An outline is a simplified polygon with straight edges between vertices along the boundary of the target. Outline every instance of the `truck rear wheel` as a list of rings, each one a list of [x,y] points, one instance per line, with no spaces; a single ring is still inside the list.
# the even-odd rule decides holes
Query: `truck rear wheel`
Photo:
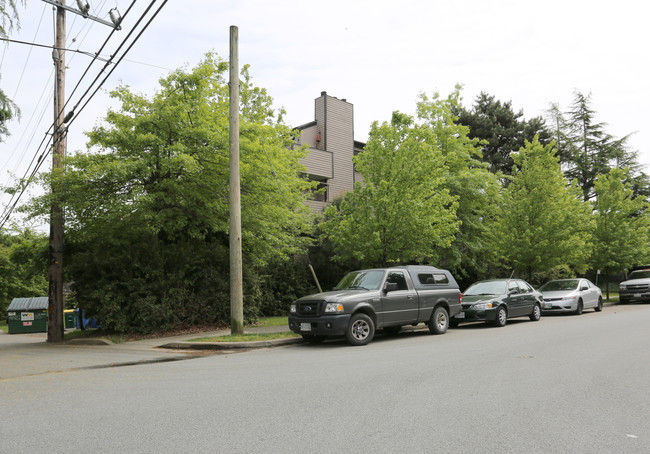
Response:
[[[450,322],[448,312],[443,306],[439,306],[434,309],[431,318],[428,323],[428,328],[432,334],[444,334],[447,330]]]
[[[357,313],[352,316],[345,334],[348,343],[354,346],[358,346],[365,345],[373,339],[375,331],[375,327],[373,321],[368,315],[361,313]]]

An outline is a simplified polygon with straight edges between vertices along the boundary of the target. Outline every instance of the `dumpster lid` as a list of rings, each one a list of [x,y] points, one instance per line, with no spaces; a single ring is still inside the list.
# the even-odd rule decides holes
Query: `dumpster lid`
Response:
[[[31,297],[29,298],[14,298],[10,304],[7,310],[9,311],[24,310],[35,310],[48,309],[49,297]]]

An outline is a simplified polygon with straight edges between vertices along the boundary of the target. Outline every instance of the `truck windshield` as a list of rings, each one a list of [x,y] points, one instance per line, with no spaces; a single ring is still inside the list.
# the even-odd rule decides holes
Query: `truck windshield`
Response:
[[[376,290],[380,287],[384,272],[383,270],[370,270],[366,271],[359,271],[351,272],[344,276],[342,280],[339,282],[335,288],[336,290],[351,289],[355,289]]]
[[[638,271],[634,271],[629,274],[628,279],[637,279],[650,278],[650,270],[636,270]]]

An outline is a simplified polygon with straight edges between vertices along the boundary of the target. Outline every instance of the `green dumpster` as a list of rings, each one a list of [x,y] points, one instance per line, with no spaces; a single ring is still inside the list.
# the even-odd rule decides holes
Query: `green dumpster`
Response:
[[[43,332],[47,332],[47,326],[48,318],[47,314],[48,302],[48,297],[34,297],[32,298],[14,298],[10,304],[7,311],[8,331],[11,334]]]

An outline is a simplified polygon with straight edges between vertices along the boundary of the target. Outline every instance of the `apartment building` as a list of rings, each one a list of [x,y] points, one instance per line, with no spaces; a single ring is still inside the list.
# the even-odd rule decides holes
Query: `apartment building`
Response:
[[[365,143],[354,140],[353,105],[345,100],[328,95],[324,90],[319,97],[315,99],[315,120],[294,128],[302,132],[296,140],[299,145],[309,145],[309,154],[301,162],[306,167],[309,179],[319,183],[319,188],[325,190],[321,193],[315,194],[310,201],[310,205],[315,211],[320,211],[328,204],[338,197],[342,197],[345,193],[352,190],[355,182],[362,181],[359,173],[355,171],[352,162],[352,157],[363,150]]]

